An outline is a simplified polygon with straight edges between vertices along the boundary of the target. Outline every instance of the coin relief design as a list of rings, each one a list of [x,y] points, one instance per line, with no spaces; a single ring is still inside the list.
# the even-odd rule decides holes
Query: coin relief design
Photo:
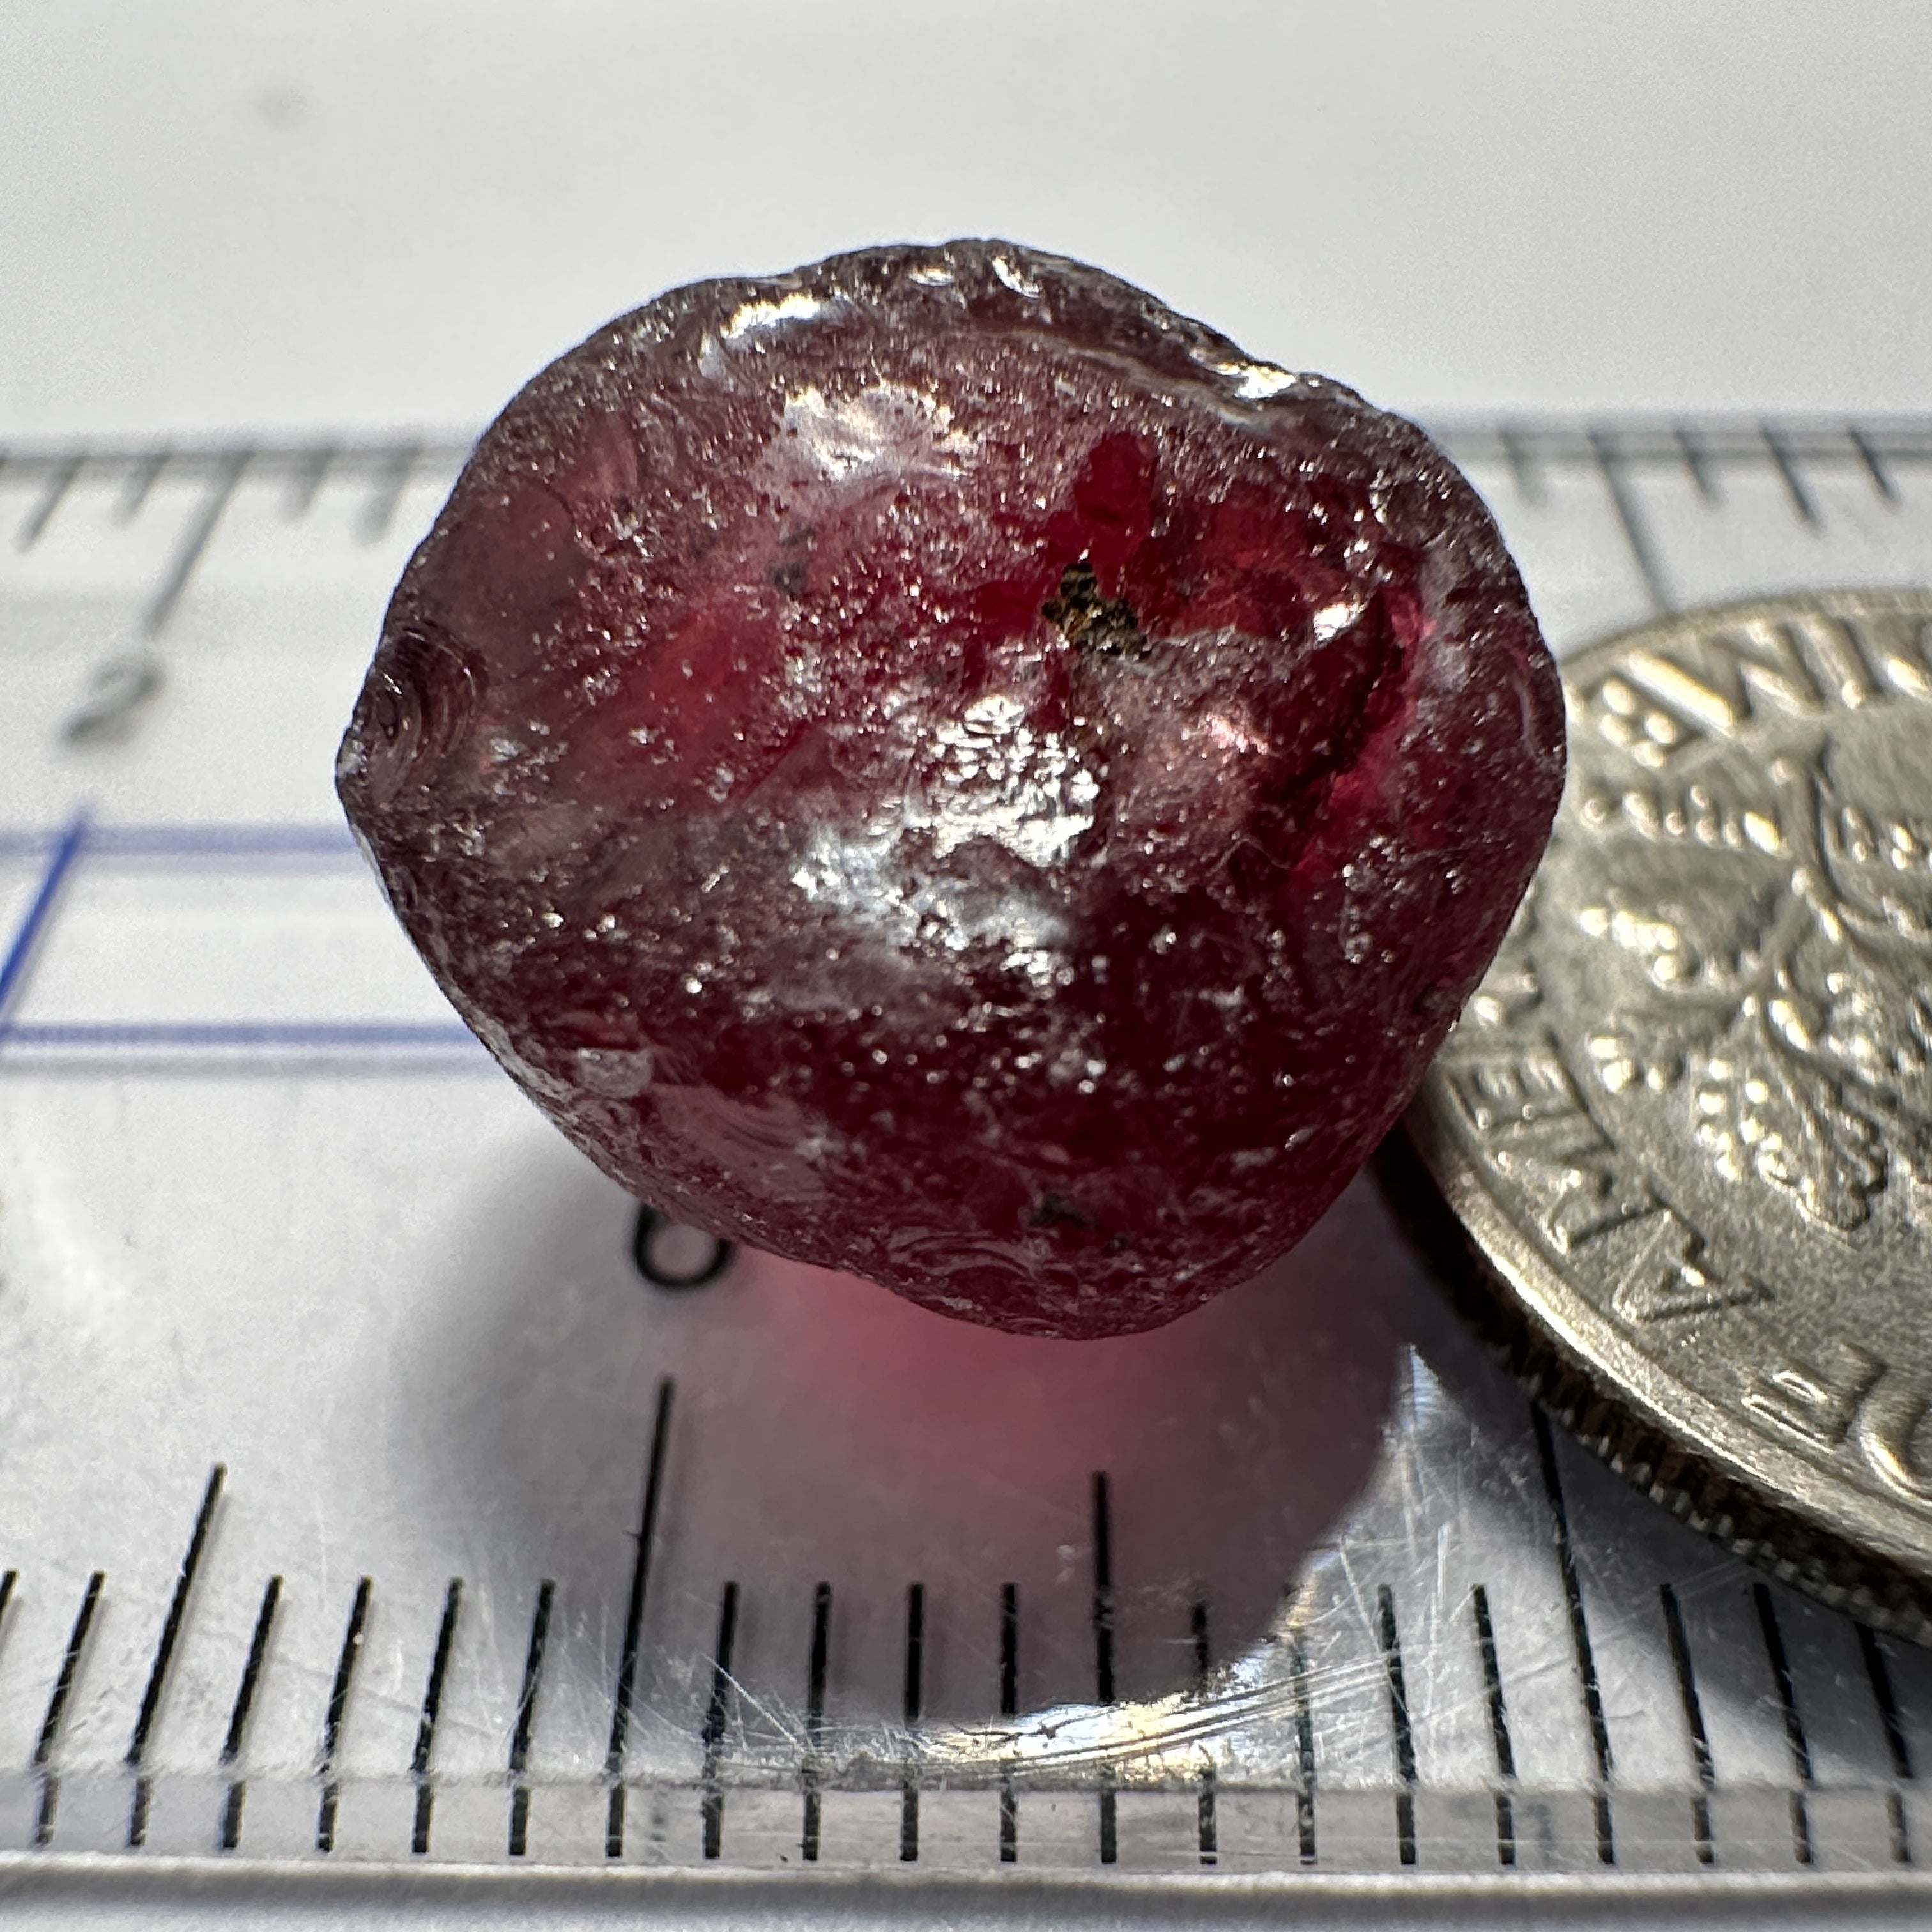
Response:
[[[1774,598],[1668,618],[1586,650],[1564,665],[1572,764],[1556,833],[1504,946],[1437,1060],[1408,1124],[1444,1192],[1532,1324],[1601,1390],[1753,1496],[1908,1573],[1907,1589],[1932,1601],[1932,594],[1899,590]]]

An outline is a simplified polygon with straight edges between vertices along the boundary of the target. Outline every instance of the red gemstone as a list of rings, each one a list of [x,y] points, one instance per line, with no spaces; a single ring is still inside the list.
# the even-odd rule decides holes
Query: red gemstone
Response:
[[[1033,1334],[1091,1337],[1156,1326],[1256,1272],[1320,1216],[1397,1114],[1499,939],[1545,839],[1563,775],[1560,688],[1514,567],[1477,496],[1418,430],[1321,378],[1286,374],[1098,271],[1000,243],[966,242],[853,254],[773,280],[697,284],[614,322],[536,377],[487,433],[398,588],[338,764],[340,792],[404,923],[457,1008],[538,1104],[612,1177],[686,1222],[801,1259],[862,1274],[944,1312]]]

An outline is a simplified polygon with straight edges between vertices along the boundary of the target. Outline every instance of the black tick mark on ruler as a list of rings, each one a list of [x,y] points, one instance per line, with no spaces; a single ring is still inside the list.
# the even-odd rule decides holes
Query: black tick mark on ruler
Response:
[[[143,615],[141,627],[146,637],[156,637],[167,626],[239,485],[253,453],[246,448],[227,452],[211,480],[202,503],[187,527],[163,580]]]
[[[115,521],[124,524],[133,520],[142,511],[171,458],[172,452],[164,446],[143,453],[129,466],[114,512]]]
[[[804,1753],[800,1771],[803,1795],[801,1856],[807,1862],[816,1862],[820,1852],[823,1778],[822,1750],[832,1593],[830,1583],[821,1581],[816,1586],[808,1664]]]
[[[724,1796],[722,1776],[722,1759],[733,1682],[731,1672],[740,1590],[736,1581],[727,1581],[722,1593],[711,1685],[702,1734],[703,1755],[700,1777],[703,1857],[712,1861],[720,1857]]]
[[[1716,503],[1720,499],[1715,472],[1702,437],[1689,425],[1681,423],[1673,425],[1672,435],[1678,454],[1698,496],[1706,503]]]
[[[1897,487],[1880,454],[1869,437],[1856,424],[1846,424],[1846,436],[1864,470],[1874,493],[1888,506],[1895,506],[1900,500]]]
[[[358,536],[364,544],[376,544],[388,535],[404,493],[421,458],[420,446],[412,443],[395,446],[386,453],[373,482],[358,526]]]
[[[1552,1522],[1558,1568],[1569,1617],[1579,1677],[1592,1742],[1598,1787],[1592,1795],[1598,1858],[1606,1865],[1616,1863],[1616,1852],[1608,1787],[1612,1770],[1611,1747],[1574,1549],[1570,1527],[1549,1419],[1540,1407],[1532,1405],[1531,1417]]]
[[[1296,1796],[1298,1854],[1303,1864],[1313,1864],[1317,1856],[1316,1803],[1316,1763],[1307,1656],[1303,1640],[1298,1635],[1289,1640],[1290,1682],[1294,1707],[1298,1783]]]
[[[626,1819],[626,1790],[623,1772],[639,1664],[642,1623],[662,1496],[675,1386],[668,1376],[660,1381],[634,1547],[619,1670],[613,1696],[612,1719],[605,1763],[605,1776],[610,1786],[607,1808],[606,1856],[613,1859],[622,1856]]]
[[[1713,1863],[1715,1856],[1708,1796],[1715,1783],[1714,1768],[1682,1610],[1674,1588],[1667,1582],[1659,1586],[1660,1600],[1688,1733],[1690,1741],[1699,1788],[1690,1798],[1694,1849],[1698,1862],[1706,1865]]]
[[[539,1585],[518,1697],[509,1762],[513,1786],[508,1851],[513,1858],[526,1856],[531,1793],[526,1775],[533,1735],[536,1705],[556,1589],[554,1581],[546,1578]]]
[[[434,1793],[430,1772],[434,1739],[464,1587],[460,1578],[448,1582],[422,1710],[411,1768],[416,1789],[411,1850],[417,1856],[428,1852],[433,1816]]]
[[[125,1756],[125,1764],[136,1774],[127,1841],[130,1850],[145,1844],[152,1786],[143,1767],[166,1688],[170,1669],[183,1628],[190,1594],[204,1553],[226,1476],[225,1468],[217,1464],[210,1472],[155,1650],[137,1718]]]
[[[1498,1864],[1513,1867],[1516,1858],[1513,1796],[1510,1789],[1516,1778],[1516,1766],[1486,1586],[1478,1582],[1472,1589],[1471,1601],[1484,1683],[1499,1783],[1494,1799]]]
[[[1095,1650],[1096,1702],[1105,1706],[1116,1702],[1114,1660],[1114,1607],[1112,1554],[1111,1491],[1108,1476],[1103,1472],[1094,1473],[1091,1483],[1093,1587],[1091,1616]],[[1099,1772],[1098,1856],[1102,1864],[1112,1864],[1118,1862],[1118,1805],[1112,1767],[1102,1764]]]
[[[1816,530],[1822,522],[1815,502],[1782,434],[1768,422],[1760,424],[1760,436],[1768,455],[1782,483],[1796,517],[1805,525]]]
[[[283,1588],[283,1578],[272,1576],[265,1588],[220,1758],[222,1769],[232,1772],[239,1761],[266,1665],[269,1642]],[[245,1779],[233,1777],[226,1793],[220,1838],[220,1850],[234,1851],[239,1845],[246,1790]]]
[[[52,1842],[58,1800],[59,1780],[52,1766],[52,1754],[74,1688],[105,1582],[104,1571],[95,1570],[88,1580],[63,1654],[30,1764],[40,1784],[32,1841],[36,1848],[44,1848]]]
[[[294,463],[290,490],[285,502],[285,514],[290,521],[297,521],[306,517],[312,509],[338,452],[333,445],[322,445],[304,452]]]
[[[1505,423],[1497,429],[1498,440],[1508,467],[1518,496],[1526,505],[1540,506],[1546,500],[1542,478],[1532,458],[1522,431]]]
[[[1197,1838],[1198,1858],[1204,1866],[1218,1863],[1218,1826],[1216,1776],[1211,1763],[1202,1771],[1197,1796]],[[1194,1690],[1197,1698],[1204,1700],[1208,1694],[1211,1660],[1208,1606],[1198,1600],[1192,1606],[1190,1624],[1194,1666]]]
[[[372,1580],[366,1576],[358,1580],[344,1634],[326,1714],[322,1745],[319,1769],[322,1788],[318,1812],[316,1844],[317,1850],[328,1853],[334,1850],[340,1790],[337,1774],[342,1734],[356,1664],[363,1645],[373,1590]]]
[[[22,551],[30,550],[38,542],[81,472],[86,460],[85,452],[75,452],[56,464],[49,474],[40,497],[16,533],[16,548]]]
[[[1659,613],[1669,613],[1673,608],[1673,601],[1646,516],[1627,471],[1622,454],[1607,431],[1594,429],[1588,432],[1588,441],[1622,536],[1650,602]]]
[[[1886,1743],[1888,1760],[1894,1778],[1901,1783],[1916,1781],[1915,1768],[1886,1654],[1875,1632],[1863,1623],[1856,1625],[1862,1656]],[[1892,1856],[1896,1863],[1912,1863],[1911,1844],[1903,1797],[1895,1789],[1886,1794]]]
[[[1814,1779],[1812,1759],[1770,1586],[1760,1581],[1753,1586],[1753,1596],[1767,1658],[1784,1718],[1788,1747],[1798,1785],[1790,1794],[1790,1808],[1794,1856],[1798,1864],[1810,1866],[1814,1861],[1807,1794]]]
[[[1417,1762],[1393,1592],[1385,1583],[1377,1590],[1380,1630],[1394,1736],[1398,1786],[1395,1798],[1399,1861],[1406,1866],[1416,1864],[1417,1852],[1414,1798],[1417,1775]]]
[[[903,1720],[909,1736],[915,1732],[922,1718],[925,1628],[925,1593],[923,1584],[916,1582],[908,1586],[903,1703]],[[909,1767],[902,1776],[901,1792],[900,1858],[907,1863],[916,1861],[919,1855],[919,1790],[914,1772]]]
[[[1009,1581],[1000,1586],[999,1628],[999,1711],[1002,1718],[1016,1718],[1018,1712],[1018,1667],[1019,1610],[1018,1584]],[[998,1783],[999,1821],[998,1835],[999,1857],[1002,1863],[1015,1863],[1018,1857],[1018,1819],[1017,1797],[1010,1766],[1001,1766]]]

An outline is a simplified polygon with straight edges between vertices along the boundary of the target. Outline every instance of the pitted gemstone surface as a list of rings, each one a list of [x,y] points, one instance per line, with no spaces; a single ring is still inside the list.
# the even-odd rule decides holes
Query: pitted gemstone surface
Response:
[[[1544,843],[1562,782],[1562,698],[1520,581],[1480,501],[1420,431],[1322,378],[1287,374],[1100,272],[1001,243],[870,250],[770,280],[696,284],[614,322],[536,377],[487,433],[399,586],[338,762],[338,788],[403,922],[456,1007],[535,1100],[610,1175],[655,1204],[719,1234],[873,1279],[941,1312],[1033,1334],[1090,1337],[1156,1326],[1258,1270],[1319,1216],[1402,1107],[1500,938]]]

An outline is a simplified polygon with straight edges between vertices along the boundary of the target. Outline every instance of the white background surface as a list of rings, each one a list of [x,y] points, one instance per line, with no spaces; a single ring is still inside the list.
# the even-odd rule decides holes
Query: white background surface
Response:
[[[1094,260],[1226,328],[1257,353],[1339,375],[1379,400],[1424,413],[1495,406],[1905,410],[1932,401],[1932,8],[1920,0],[1825,4],[1308,0],[338,0],[328,7],[218,0],[8,0],[0,15],[0,435],[476,424],[536,368],[608,316],[680,280],[772,268],[887,238],[992,231]]]

